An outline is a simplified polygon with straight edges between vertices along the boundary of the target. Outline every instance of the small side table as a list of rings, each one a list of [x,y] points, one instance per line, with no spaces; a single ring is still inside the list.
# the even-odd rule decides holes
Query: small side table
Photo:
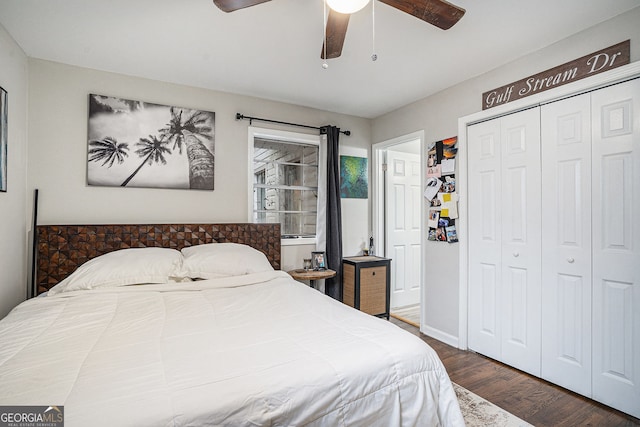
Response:
[[[343,303],[369,314],[389,319],[390,301],[391,259],[373,256],[343,257]]]
[[[330,269],[320,270],[311,270],[297,269],[286,272],[290,275],[297,280],[307,280],[310,282],[310,286],[315,288],[315,281],[318,280],[331,278],[336,275],[336,271]]]

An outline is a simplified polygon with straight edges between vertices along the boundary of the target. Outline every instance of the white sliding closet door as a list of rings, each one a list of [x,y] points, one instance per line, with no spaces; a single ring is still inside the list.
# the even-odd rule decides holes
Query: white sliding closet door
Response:
[[[469,348],[494,359],[501,360],[501,297],[502,293],[501,278],[502,274],[501,259],[502,254],[501,203],[501,130],[499,118],[468,127],[469,187],[468,193],[469,203],[469,277],[468,338]]]
[[[591,396],[591,304],[592,300],[591,269],[591,131],[590,94],[585,94],[541,106],[542,164],[542,306],[542,378],[586,396]]]
[[[536,376],[540,376],[541,294],[541,269],[540,262],[541,240],[541,209],[539,201],[541,197],[540,146],[540,110],[536,108],[516,113],[502,118],[502,305],[502,361]]]
[[[640,77],[632,80],[476,124],[467,127],[468,175],[468,242],[469,258],[468,344],[471,349],[640,418]]]
[[[469,326],[469,348],[535,375],[540,375],[540,243],[540,156],[539,109],[535,108],[468,127],[469,151],[469,236],[470,247]]]
[[[593,398],[640,418],[640,79],[631,81],[592,92],[593,152],[593,329]]]

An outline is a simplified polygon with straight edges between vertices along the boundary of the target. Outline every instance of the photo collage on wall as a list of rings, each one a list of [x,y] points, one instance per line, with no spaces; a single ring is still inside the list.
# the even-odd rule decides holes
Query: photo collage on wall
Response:
[[[458,196],[456,192],[455,167],[455,159],[457,151],[457,137],[452,137],[432,144],[427,151],[427,174],[425,188],[423,195],[429,203],[428,214],[428,240],[452,243],[458,242],[455,221],[458,217]]]

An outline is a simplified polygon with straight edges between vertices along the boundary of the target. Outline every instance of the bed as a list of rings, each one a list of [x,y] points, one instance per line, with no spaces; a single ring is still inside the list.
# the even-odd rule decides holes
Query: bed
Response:
[[[296,281],[280,270],[280,232],[278,224],[166,224],[162,225],[98,226],[39,226],[38,231],[38,291],[45,294],[22,303],[0,322],[0,405],[63,405],[66,426],[192,426],[201,425],[276,426],[464,426],[453,387],[437,354],[420,339],[382,319],[359,312]]]

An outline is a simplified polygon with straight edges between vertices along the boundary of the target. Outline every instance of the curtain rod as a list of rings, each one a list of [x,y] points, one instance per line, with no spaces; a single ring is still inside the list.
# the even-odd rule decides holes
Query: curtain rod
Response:
[[[252,125],[252,121],[259,121],[279,124],[306,128],[319,130],[321,135],[326,133],[323,127],[319,127],[293,123],[273,120],[254,117],[244,115],[240,113],[236,113],[236,120],[249,120]],[[341,131],[339,132],[349,137],[352,133],[348,130]]]

